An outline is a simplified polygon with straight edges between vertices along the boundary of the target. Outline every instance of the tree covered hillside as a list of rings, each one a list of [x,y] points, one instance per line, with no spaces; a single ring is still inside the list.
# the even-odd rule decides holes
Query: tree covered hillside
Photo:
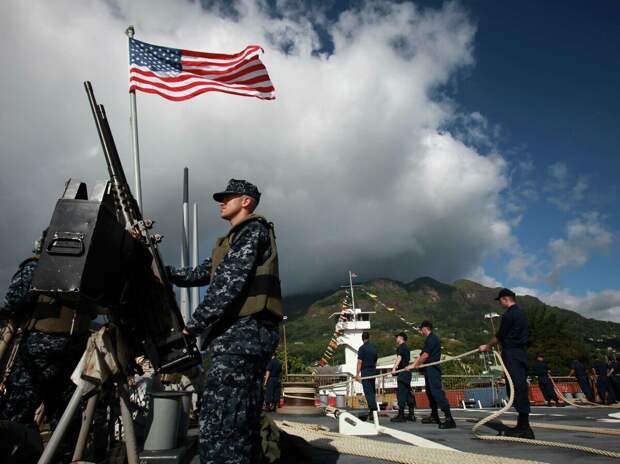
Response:
[[[381,357],[394,353],[393,334],[405,330],[409,335],[409,345],[412,349],[422,347],[423,339],[397,316],[402,316],[406,321],[417,324],[425,319],[432,320],[445,352],[454,355],[471,349],[488,340],[492,333],[491,321],[484,318],[485,314],[494,312],[501,314],[504,310],[494,301],[499,289],[489,288],[468,280],[460,280],[451,285],[440,282],[429,277],[424,277],[407,284],[389,279],[378,279],[364,283],[356,293],[356,305],[366,311],[377,311],[372,317],[372,340],[378,347]],[[535,297],[524,296],[517,299],[526,313],[530,324],[531,342],[528,351],[532,359],[538,351],[544,353],[554,372],[564,373],[573,357],[579,357],[588,362],[595,356],[600,355],[609,346],[620,348],[620,324],[584,318],[576,312],[546,305]],[[319,360],[333,333],[336,319],[328,316],[339,311],[346,290],[342,289],[327,293],[285,298],[286,328],[289,354],[310,364]],[[368,296],[363,290],[376,295],[378,300],[395,311],[389,311],[374,299]],[[340,348],[333,362],[340,363],[344,357]],[[472,357],[470,363],[476,365],[480,362]]]

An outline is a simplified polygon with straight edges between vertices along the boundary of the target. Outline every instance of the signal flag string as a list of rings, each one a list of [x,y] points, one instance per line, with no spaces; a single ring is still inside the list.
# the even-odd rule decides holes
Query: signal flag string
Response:
[[[417,325],[408,321],[401,315],[397,312],[396,308],[387,305],[380,300],[377,295],[374,294],[362,287],[361,290],[377,304],[381,306],[389,312],[393,313],[397,317],[405,324],[416,331],[418,331]]]
[[[346,314],[350,307],[349,295],[347,291],[345,291],[345,295],[341,303],[341,310],[334,332],[330,341],[319,362],[319,366],[323,367],[328,364],[337,349],[338,345],[338,338],[342,336],[344,332],[338,325],[341,322],[346,322]]]

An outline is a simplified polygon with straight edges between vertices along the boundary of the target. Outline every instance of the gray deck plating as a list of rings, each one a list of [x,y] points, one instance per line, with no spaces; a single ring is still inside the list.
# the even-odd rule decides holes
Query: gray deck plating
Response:
[[[581,452],[541,446],[531,446],[514,443],[481,441],[472,439],[471,432],[472,423],[489,414],[489,410],[466,410],[453,410],[453,414],[457,421],[457,428],[452,430],[439,430],[435,425],[424,425],[419,422],[399,424],[389,423],[388,417],[381,417],[380,421],[393,428],[409,432],[465,452],[534,460],[554,464],[582,463],[586,464],[619,462],[618,460],[591,455]],[[620,430],[620,420],[610,422],[601,420],[610,419],[608,413],[618,412],[618,409],[596,408],[589,409],[569,407],[559,408],[533,407],[531,421],[555,424],[611,428]],[[316,449],[306,444],[301,440],[294,440],[293,444],[285,445],[282,462],[293,464],[315,463],[320,464],[365,464],[379,461],[371,459],[347,455],[341,455],[333,451]],[[620,452],[620,440],[616,436],[575,432],[549,430],[537,428],[535,432],[537,439],[571,443]],[[332,431],[337,431],[337,422],[332,418],[320,416],[308,417],[273,414],[274,419],[319,424],[329,427]],[[366,438],[389,442],[401,443],[391,437],[380,436]],[[508,413],[501,419],[514,420],[516,415]],[[484,429],[485,433],[495,434],[494,428],[489,427]],[[418,410],[416,414],[420,417],[428,413],[424,410]],[[500,427],[502,424],[493,424],[492,427]],[[199,463],[196,457],[191,463]]]

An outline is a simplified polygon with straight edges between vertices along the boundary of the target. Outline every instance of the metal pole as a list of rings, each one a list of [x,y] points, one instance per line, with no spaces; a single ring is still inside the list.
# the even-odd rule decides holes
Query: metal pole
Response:
[[[124,433],[125,444],[128,464],[138,464],[137,445],[133,421],[130,409],[129,408],[129,396],[126,385],[120,382],[118,386],[120,401],[120,406],[123,426],[125,430]]]
[[[198,223],[197,212],[197,205],[195,202],[193,205],[193,217],[192,240],[192,246],[191,265],[194,269],[198,266],[199,254]],[[200,303],[199,287],[193,287],[191,290],[191,308],[190,308],[192,312]]]
[[[188,168],[184,167],[183,188],[182,219],[182,245],[181,266],[185,267],[190,265],[189,254],[189,222],[188,199],[189,195]],[[191,310],[189,298],[189,288],[181,288],[180,299],[181,312],[186,321],[189,321],[191,314]]]
[[[85,389],[81,386],[78,386],[74,392],[69,403],[43,452],[37,464],[47,464],[51,463],[59,445],[68,427],[80,404]]]
[[[144,212],[142,200],[141,179],[139,152],[138,125],[137,124],[137,107],[135,90],[129,91],[130,101],[130,123],[132,138],[132,147],[134,163],[135,187],[135,195],[139,210]],[[134,37],[135,31],[133,26],[129,26],[126,30],[126,34],[130,40]]]
[[[89,398],[84,412],[82,418],[82,424],[80,430],[79,435],[72,459],[73,462],[80,461],[82,460],[87,441],[88,436],[92,422],[94,417],[95,409],[98,397],[98,392]]]
[[[286,336],[285,323],[284,320],[282,326],[283,330],[284,350],[284,374],[286,379],[288,380],[288,360],[287,343]]]
[[[349,269],[350,288],[351,294],[352,308],[354,312],[356,310],[355,305],[354,292],[352,280],[352,273]]]

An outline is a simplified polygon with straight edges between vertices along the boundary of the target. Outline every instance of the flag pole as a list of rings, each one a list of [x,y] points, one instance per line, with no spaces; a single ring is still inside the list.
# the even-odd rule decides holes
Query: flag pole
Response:
[[[141,177],[139,151],[137,117],[137,107],[135,90],[129,91],[130,99],[130,122],[132,138],[132,147],[134,163],[135,187],[135,197],[139,208],[144,214],[142,200]],[[133,38],[135,33],[134,27],[130,25],[125,32],[129,40]],[[130,55],[129,45],[129,41],[128,41],[128,51]],[[131,66],[131,62],[129,58],[129,66]]]
[[[350,288],[351,294],[352,308],[355,315],[355,301],[353,284],[352,279],[352,273],[349,269],[349,272]]]
[[[181,261],[181,266],[184,267],[190,266],[189,239],[189,189],[188,168],[184,167],[183,184],[182,220]],[[181,294],[180,299],[181,311],[186,321],[189,321],[191,314],[190,293],[188,288],[181,288]]]

